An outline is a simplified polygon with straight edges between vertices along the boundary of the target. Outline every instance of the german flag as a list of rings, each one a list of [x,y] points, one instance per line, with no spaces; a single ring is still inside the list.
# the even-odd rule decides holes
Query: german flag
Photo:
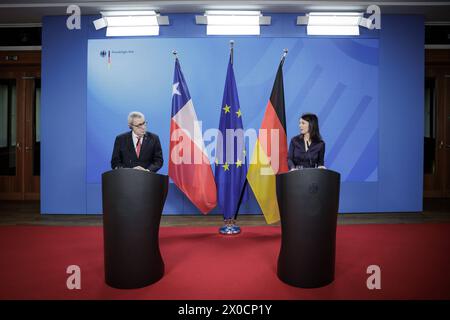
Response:
[[[258,203],[265,217],[267,223],[270,224],[279,221],[280,217],[276,194],[276,174],[283,173],[288,171],[288,166],[287,159],[288,155],[287,146],[286,123],[284,94],[283,75],[282,69],[285,57],[283,57],[279,65],[272,91],[269,99],[253,153],[247,175],[247,179],[252,189]]]

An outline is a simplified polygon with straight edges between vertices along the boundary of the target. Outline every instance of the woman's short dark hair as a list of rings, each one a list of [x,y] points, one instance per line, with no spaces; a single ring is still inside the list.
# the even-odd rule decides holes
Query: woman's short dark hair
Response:
[[[309,132],[311,141],[313,141],[317,142],[322,141],[322,138],[320,133],[319,126],[318,118],[315,114],[309,113],[304,113],[306,114],[302,114],[301,118],[309,123]]]

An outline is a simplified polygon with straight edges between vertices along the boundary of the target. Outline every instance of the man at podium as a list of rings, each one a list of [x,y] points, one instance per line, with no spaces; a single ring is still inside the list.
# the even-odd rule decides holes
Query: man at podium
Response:
[[[147,123],[145,120],[145,116],[140,112],[133,111],[128,116],[128,125],[131,131],[118,135],[115,140],[111,161],[111,165],[112,169],[125,168],[131,168],[153,172],[157,172],[163,165],[163,156],[159,138],[156,134],[146,131],[147,127]]]

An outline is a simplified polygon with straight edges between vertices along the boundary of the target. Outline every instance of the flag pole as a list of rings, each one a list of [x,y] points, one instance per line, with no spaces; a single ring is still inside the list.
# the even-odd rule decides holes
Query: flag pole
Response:
[[[241,203],[242,203],[242,201],[247,184],[247,180],[246,178],[242,189],[234,217],[235,220],[237,218]],[[234,45],[234,40],[230,40],[229,45],[230,43],[230,61],[233,66]]]
[[[172,53],[174,55],[175,59],[179,58],[177,56],[177,51],[175,50],[173,50]]]
[[[283,50],[283,54],[281,58],[281,65],[283,65],[286,57],[288,53],[288,49],[286,48],[284,49]]]
[[[231,64],[233,64],[233,60],[234,48],[234,40],[230,40],[230,56]]]
[[[241,192],[237,208],[236,209],[235,215],[234,218],[236,221],[240,207],[240,205],[241,205],[245,190],[247,186],[248,180],[247,182],[247,178],[246,178],[243,186]]]

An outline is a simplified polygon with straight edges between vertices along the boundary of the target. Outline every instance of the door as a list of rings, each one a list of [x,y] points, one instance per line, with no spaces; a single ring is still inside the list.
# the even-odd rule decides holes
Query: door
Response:
[[[439,143],[439,147],[443,155],[443,161],[445,165],[443,167],[443,174],[444,178],[443,185],[443,197],[450,197],[450,68],[448,68],[444,76],[444,87],[445,95],[443,107],[445,116],[444,114],[443,120],[444,130],[443,139]]]
[[[438,52],[439,61],[431,59],[432,55],[429,51],[426,56],[430,59],[426,65],[425,80],[425,115],[424,152],[424,197],[450,197],[450,60],[447,65],[442,59],[442,52]]]
[[[23,173],[20,166],[23,155],[20,151],[21,131],[18,127],[19,119],[24,116],[20,113],[24,111],[19,107],[23,102],[23,96],[19,93],[23,91],[22,87],[23,83],[20,79],[20,75],[16,72],[10,71],[0,72],[0,195],[1,199],[21,199],[22,195],[22,187]]]
[[[38,200],[40,188],[40,97],[41,87],[40,66],[28,64],[24,65],[0,65],[0,199],[15,200]]]
[[[23,200],[35,200],[39,199],[40,189],[40,112],[41,82],[40,72],[38,70],[26,71],[22,79],[24,83],[25,95],[25,107],[24,128],[25,132],[23,156],[24,158],[24,191]]]

